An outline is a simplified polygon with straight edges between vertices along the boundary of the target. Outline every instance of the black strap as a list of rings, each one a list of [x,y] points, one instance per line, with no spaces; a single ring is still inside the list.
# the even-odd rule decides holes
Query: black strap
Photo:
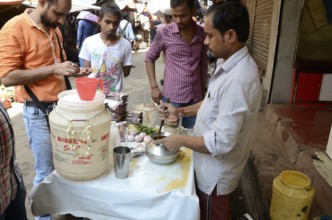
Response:
[[[26,91],[29,95],[33,101],[37,106],[43,113],[46,113],[46,109],[45,109],[44,105],[42,105],[38,98],[35,95],[29,87],[30,86],[24,85],[24,87]]]
[[[123,28],[124,33],[126,33],[126,29],[129,23],[128,20],[124,27],[124,30]]]
[[[123,36],[121,37],[125,37],[123,38],[127,39],[126,34],[126,29],[129,23],[128,20],[123,29],[121,27],[119,27],[121,32],[122,31],[123,32]]]
[[[45,113],[45,118],[47,122],[48,128],[50,129],[49,121],[47,112],[45,108],[29,87],[30,86],[24,85],[24,87],[26,91],[29,95],[33,101],[42,112]]]
[[[63,56],[62,49],[59,38],[55,30],[54,31],[54,32],[56,36],[60,51],[60,56],[61,62],[64,62],[65,61]],[[68,78],[68,76],[64,76],[65,81],[67,90],[73,89],[72,88],[70,82]]]

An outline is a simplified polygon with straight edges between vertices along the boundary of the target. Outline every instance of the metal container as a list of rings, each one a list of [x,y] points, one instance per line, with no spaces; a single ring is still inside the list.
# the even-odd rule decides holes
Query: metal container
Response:
[[[146,154],[150,161],[157,164],[168,164],[176,160],[177,156],[178,156],[179,150],[175,151],[170,151],[162,144],[155,144],[156,140],[161,139],[165,137],[170,135],[170,133],[162,132],[161,132],[159,136],[157,133],[151,136],[153,140],[146,144],[145,151]]]

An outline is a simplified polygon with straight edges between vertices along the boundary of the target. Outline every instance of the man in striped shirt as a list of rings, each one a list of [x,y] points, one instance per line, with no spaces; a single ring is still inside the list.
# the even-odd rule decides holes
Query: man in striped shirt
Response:
[[[171,0],[170,5],[172,9],[173,19],[174,22],[158,30],[153,42],[150,47],[145,58],[147,75],[150,83],[151,95],[154,102],[159,103],[160,99],[166,101],[168,97],[173,106],[182,107],[194,104],[202,100],[204,97],[207,79],[207,69],[208,65],[207,54],[207,48],[204,44],[205,35],[203,28],[196,24],[192,19],[195,14],[195,5],[194,0]],[[157,84],[155,73],[155,61],[159,58],[161,51],[164,51],[165,57],[164,82],[164,87],[162,93]],[[190,129],[194,126],[196,117],[192,116],[183,118],[183,126]]]
[[[27,220],[25,205],[26,190],[20,170],[15,162],[15,142],[11,121],[3,105],[0,102],[0,195],[0,220]]]

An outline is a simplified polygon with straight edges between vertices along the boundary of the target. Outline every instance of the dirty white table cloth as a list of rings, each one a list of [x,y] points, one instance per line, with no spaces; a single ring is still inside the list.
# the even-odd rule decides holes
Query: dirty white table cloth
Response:
[[[86,217],[94,220],[105,219],[114,220],[112,219],[162,220],[171,219],[192,220],[199,219],[200,215],[198,197],[196,196],[193,170],[192,151],[188,149],[184,149],[185,157],[174,162],[168,165],[159,165],[151,163],[145,155],[131,160],[129,175],[128,179],[116,179],[112,163],[110,164],[109,169],[99,177],[95,179],[86,181],[73,181],[65,178],[55,171],[40,184],[32,189],[28,196],[32,199],[31,209],[33,214],[37,216],[48,214],[71,214],[78,217]]]

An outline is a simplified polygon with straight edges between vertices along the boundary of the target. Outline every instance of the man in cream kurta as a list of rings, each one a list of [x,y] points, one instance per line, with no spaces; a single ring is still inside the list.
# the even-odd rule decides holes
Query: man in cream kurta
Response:
[[[240,2],[223,2],[209,7],[204,28],[206,35],[204,43],[208,46],[213,55],[218,58],[216,71],[210,79],[206,96],[202,102],[182,108],[176,108],[166,103],[161,104],[167,106],[168,110],[160,110],[166,117],[169,122],[175,121],[178,115],[183,116],[197,115],[196,123],[194,127],[194,137],[176,134],[158,141],[164,143],[169,150],[177,149],[181,146],[185,146],[194,150],[194,167],[197,184],[197,194],[200,200],[201,219],[230,219],[230,194],[236,188],[249,155],[250,149],[249,145],[257,114],[260,107],[262,94],[260,80],[256,63],[250,55],[245,43],[249,33],[249,18],[247,8]]]

